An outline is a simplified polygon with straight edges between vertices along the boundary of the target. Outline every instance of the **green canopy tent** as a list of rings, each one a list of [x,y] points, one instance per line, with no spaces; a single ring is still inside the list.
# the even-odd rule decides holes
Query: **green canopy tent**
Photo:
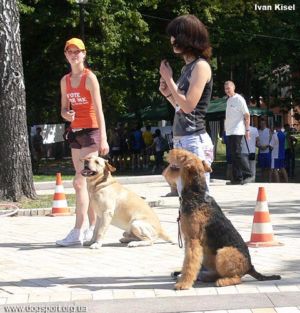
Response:
[[[173,120],[174,112],[173,108],[167,103],[155,103],[140,110],[139,115],[142,120]],[[216,121],[221,120],[225,118],[226,104],[226,98],[218,98],[211,101],[208,107],[206,118],[207,121]],[[265,115],[272,116],[273,114],[272,112],[264,108],[249,107],[249,111],[251,116],[258,116]],[[122,115],[121,120],[133,120],[137,118],[137,115],[133,112],[127,113]]]
[[[172,115],[170,111],[170,105],[167,103],[162,103],[158,105],[148,106],[145,108],[141,110],[141,118],[144,120],[168,120],[172,117],[169,115]]]
[[[206,120],[211,121],[216,120],[220,120],[225,118],[226,104],[227,99],[225,98],[218,98],[220,99],[211,100],[211,101],[208,107],[206,118]],[[273,112],[265,108],[249,107],[249,111],[251,116],[259,116],[264,115],[273,116]]]

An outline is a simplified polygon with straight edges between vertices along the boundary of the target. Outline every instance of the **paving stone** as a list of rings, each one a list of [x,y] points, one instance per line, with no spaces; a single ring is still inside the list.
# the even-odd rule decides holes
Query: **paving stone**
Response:
[[[23,303],[27,303],[28,301],[29,295],[27,294],[15,294],[17,295],[12,295],[8,297],[7,298],[6,304]]]
[[[276,312],[279,313],[299,313],[300,311],[297,307],[281,307],[279,308],[275,308]]]
[[[92,300],[93,298],[92,293],[89,292],[83,293],[72,292],[71,297],[71,301],[86,300]]]
[[[50,295],[48,294],[43,294],[45,295],[39,294],[30,293],[29,296],[28,302],[30,303],[41,302],[49,302],[50,300]]]
[[[136,298],[142,298],[155,297],[155,293],[154,290],[150,289],[145,289],[141,290],[136,290],[135,289],[134,294]]]
[[[256,308],[258,309],[254,309],[250,310],[253,312],[251,313],[276,313],[276,310],[273,308]]]
[[[274,282],[260,282],[249,276],[244,276],[242,285],[218,288],[211,284],[197,283],[193,289],[186,291],[173,291],[175,281],[170,278],[170,273],[183,264],[184,251],[177,246],[159,242],[153,246],[130,249],[120,245],[118,241],[123,231],[112,226],[108,229],[102,249],[96,251],[82,247],[66,248],[55,247],[55,241],[64,237],[74,225],[75,216],[49,218],[44,216],[29,216],[1,219],[1,227],[0,298],[11,303],[35,302],[39,293],[45,301],[80,301],[89,300],[122,299],[126,300],[142,298],[146,300],[153,298],[162,299],[168,297],[174,299],[183,297],[196,299],[213,296],[212,309],[223,309],[219,304],[223,296],[229,296],[226,306],[233,311],[229,305],[237,305],[233,308],[243,309],[246,300],[253,313],[255,306],[267,310],[263,307],[270,303],[277,307],[300,306],[300,248],[298,224],[300,213],[292,208],[299,206],[300,184],[265,184],[274,228],[277,238],[286,245],[278,247],[249,249],[255,268],[265,274],[280,273],[283,280]],[[216,185],[211,187],[217,201],[245,240],[249,241],[257,192],[259,184],[251,184],[238,188]],[[147,196],[149,200],[161,201],[158,207],[154,208],[166,230],[176,242],[177,230],[178,198],[166,198],[160,197],[168,192],[169,188],[164,181],[131,185],[132,189]]]
[[[103,289],[105,290],[98,290],[93,292],[92,295],[93,300],[108,300],[113,299],[113,290],[107,290]]]

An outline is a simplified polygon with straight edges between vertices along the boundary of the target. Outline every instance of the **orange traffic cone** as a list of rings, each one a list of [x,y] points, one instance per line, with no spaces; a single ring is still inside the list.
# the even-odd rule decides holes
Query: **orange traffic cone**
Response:
[[[282,245],[283,244],[274,240],[273,230],[270,218],[266,196],[265,187],[259,187],[256,206],[255,209],[253,221],[251,237],[250,240],[247,244],[250,247],[266,247]]]
[[[61,173],[57,173],[56,176],[56,182],[55,193],[53,197],[52,212],[48,215],[51,216],[63,216],[70,215],[70,209],[69,209],[64,191],[64,187],[62,182]]]

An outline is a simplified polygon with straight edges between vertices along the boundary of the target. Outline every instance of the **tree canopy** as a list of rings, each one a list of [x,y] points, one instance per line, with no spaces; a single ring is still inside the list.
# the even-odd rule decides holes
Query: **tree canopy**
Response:
[[[292,76],[287,83],[293,86],[293,103],[299,103],[299,74],[298,67],[300,55],[300,25],[299,10],[291,11],[269,11],[255,10],[255,5],[261,1],[235,0],[231,1],[211,0],[194,1],[190,0],[89,0],[84,6],[85,41],[87,48],[89,65],[99,78],[107,123],[115,123],[125,114],[135,113],[137,117],[149,104],[156,106],[164,102],[158,91],[159,74],[158,69],[161,58],[168,58],[177,77],[183,64],[181,60],[173,54],[165,29],[169,21],[180,14],[194,14],[202,20],[209,30],[213,51],[212,65],[214,72],[214,96],[223,96],[223,84],[225,80],[234,79],[238,91],[244,94],[246,98],[263,96],[269,100],[274,94],[272,87],[276,78],[273,71],[287,64],[290,65]],[[71,37],[80,37],[80,10],[75,0],[19,0],[21,16],[21,37],[26,88],[28,124],[56,122],[60,120],[60,105],[59,80],[69,70],[63,54],[64,42]],[[278,1],[266,0],[262,5],[274,5]],[[280,1],[285,5],[289,1]]]

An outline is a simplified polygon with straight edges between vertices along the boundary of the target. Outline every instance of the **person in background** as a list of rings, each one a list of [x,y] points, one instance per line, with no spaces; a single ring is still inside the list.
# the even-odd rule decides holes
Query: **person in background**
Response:
[[[255,182],[256,174],[256,149],[259,145],[259,136],[258,131],[256,127],[251,126],[249,127],[250,131],[250,139],[246,141],[246,137],[243,137],[242,142],[241,140],[242,149],[241,154],[242,152],[242,156],[246,162],[248,162],[252,175],[251,182]]]
[[[41,127],[37,127],[35,131],[37,131],[36,132],[32,139],[32,145],[34,152],[35,156],[35,160],[39,163],[43,155],[43,143],[44,139],[42,135],[41,136],[42,130],[42,128]]]
[[[131,157],[131,166],[132,170],[138,169],[142,169],[142,164],[141,155],[143,150],[145,146],[141,130],[141,127],[138,125],[136,128],[131,130],[129,141],[130,141]]]
[[[260,121],[260,127],[258,131],[259,136],[258,165],[258,166],[261,170],[262,180],[266,182],[270,182],[271,180],[271,152],[269,146],[272,137],[272,133],[270,129],[268,128],[267,127],[265,119],[262,118]]]
[[[224,88],[225,92],[228,97],[227,101],[225,123],[225,129],[228,141],[228,145],[231,158],[232,162],[232,181],[227,184],[238,185],[242,185],[247,183],[251,181],[252,175],[248,163],[242,158],[241,151],[241,142],[244,136],[248,140],[250,140],[250,116],[248,108],[244,98],[242,96],[235,92],[235,84],[231,81],[225,81]]]
[[[124,124],[120,124],[119,126],[120,146],[120,170],[125,170],[129,168],[130,166],[130,158],[129,139],[129,133],[127,128]]]
[[[154,151],[155,160],[155,164],[153,168],[152,173],[158,172],[161,173],[164,164],[163,161],[163,157],[164,153],[163,146],[163,137],[162,137],[160,129],[156,129],[154,135],[154,137],[153,144],[147,148],[149,149],[153,149]]]
[[[213,161],[213,145],[210,137],[206,131],[205,117],[211,97],[213,81],[211,68],[209,62],[211,55],[211,49],[208,32],[204,24],[195,15],[183,15],[172,20],[167,27],[167,33],[170,38],[170,43],[175,54],[182,57],[185,64],[181,71],[181,75],[175,84],[173,77],[173,72],[168,60],[162,60],[160,66],[160,84],[159,89],[161,93],[166,99],[174,107],[175,111],[173,126],[173,140],[174,148],[183,148],[195,154],[210,166]],[[207,192],[209,192],[209,185],[210,175],[206,172],[206,178]],[[177,185],[179,195],[182,188],[181,181],[178,180]]]
[[[43,138],[41,134],[42,133],[42,129],[41,127],[37,127],[36,130],[36,132],[32,139],[32,144],[34,155],[34,159],[33,157],[34,162],[33,166],[35,174],[36,173],[38,173],[39,165],[41,160],[43,156]]]
[[[271,168],[272,172],[271,175],[272,181],[278,183],[282,181],[283,182],[288,182],[288,177],[285,168],[285,135],[282,131],[282,126],[280,122],[275,122],[275,130],[276,130],[272,136],[270,143],[270,147],[272,151],[271,154]]]
[[[109,151],[107,140],[106,130],[99,85],[97,78],[94,73],[85,67],[86,50],[83,41],[77,38],[72,38],[66,42],[64,50],[64,55],[71,67],[71,72],[63,77],[60,82],[61,90],[61,116],[66,120],[71,122],[71,131],[68,135],[71,151],[73,164],[76,172],[73,182],[76,195],[76,217],[75,226],[64,239],[56,241],[57,246],[63,246],[82,245],[84,241],[88,241],[91,239],[96,221],[96,215],[93,208],[89,207],[89,199],[86,178],[80,174],[84,167],[83,159],[91,156],[106,155]],[[84,231],[84,228],[88,213],[90,227]]]
[[[226,164],[226,179],[231,180],[232,180],[232,164],[231,157],[228,145],[228,140],[226,134],[226,133],[224,130],[222,137],[222,143],[225,144],[225,148]]]
[[[292,134],[292,132],[289,124],[285,124],[284,127],[285,130],[284,133],[286,137],[285,140],[285,167],[289,178],[294,178],[295,174],[295,147],[297,144],[298,140]]]
[[[116,126],[112,131],[109,140],[110,151],[112,164],[113,164],[116,169],[120,169],[120,165],[121,147],[121,138],[119,132],[119,130]]]
[[[148,147],[152,146],[153,142],[153,135],[151,131],[151,126],[149,125],[147,125],[145,130],[142,135],[145,144],[144,155],[144,168],[147,169],[149,168],[150,158],[150,157],[153,153],[153,150],[152,150]]]

